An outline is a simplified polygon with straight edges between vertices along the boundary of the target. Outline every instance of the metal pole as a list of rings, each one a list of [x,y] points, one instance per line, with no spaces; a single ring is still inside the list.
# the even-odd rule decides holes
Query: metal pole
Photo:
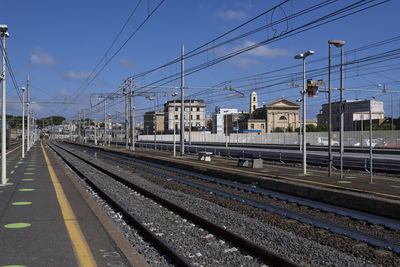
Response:
[[[156,141],[157,135],[156,137],[157,133],[157,127],[156,122],[157,124],[156,113],[156,99],[154,99],[154,111],[153,122],[153,126],[154,142],[154,148],[156,151]]]
[[[189,96],[189,147],[191,144],[191,130],[192,126],[191,119],[192,115],[191,113],[192,109],[191,104],[191,96]]]
[[[30,102],[29,85],[29,75],[28,73],[27,80],[27,145],[27,151],[31,150],[30,149]]]
[[[125,96],[125,149],[128,150],[129,148],[129,140],[128,123],[128,100],[127,95],[126,88],[123,89],[123,93]]]
[[[81,122],[80,115],[80,111],[78,111],[78,129],[79,127],[78,135],[78,139],[80,143],[81,141]]]
[[[392,141],[394,139],[393,124],[393,116],[394,118],[393,109],[393,95],[391,92],[391,137]]]
[[[303,90],[302,94],[303,108],[303,134],[302,138],[303,148],[303,174],[306,175],[306,100],[305,96],[306,92],[306,86],[305,61],[306,57],[304,55],[303,60]]]
[[[340,178],[342,181],[343,177],[343,163],[344,143],[343,141],[344,137],[344,113],[343,94],[343,47],[341,47],[341,55],[340,74],[340,101],[341,105],[340,112],[340,125],[341,123],[340,130]]]
[[[7,183],[6,178],[6,88],[5,84],[6,80],[5,73],[5,42],[6,34],[4,31],[2,34],[2,43],[3,47],[2,56],[2,147],[1,145],[2,151],[1,150],[2,160],[2,167],[1,184],[4,185]]]
[[[373,182],[372,173],[373,173],[372,156],[372,106],[371,108],[372,104],[370,99],[370,107],[369,111],[370,119],[370,130],[369,134],[370,144],[370,184],[374,183]]]
[[[130,95],[129,99],[130,117],[130,135],[131,141],[130,150],[133,151],[135,150],[135,143],[134,126],[134,116],[133,99],[133,89],[132,91],[133,85],[133,80],[131,80],[130,83]]]
[[[227,115],[228,111],[225,111],[224,119],[225,125],[225,146],[227,149],[228,145],[228,135],[227,120]]]
[[[25,89],[26,88],[22,87],[22,158],[26,157],[25,156]],[[43,121],[44,123],[44,120]]]
[[[329,85],[328,98],[329,103],[328,106],[328,163],[328,177],[331,177],[332,173],[331,174],[333,162],[332,153],[331,132],[331,127],[332,127],[331,123],[332,119],[331,108],[331,46],[333,45],[329,44],[329,70],[328,87]]]
[[[174,102],[173,113],[173,156],[176,157],[176,124],[175,117],[176,101],[176,97],[174,94],[174,100],[173,104]]]
[[[106,127],[107,129],[106,124],[106,97],[104,97],[104,141],[103,146],[106,146],[106,139],[107,141],[106,136],[107,133],[106,132]]]
[[[180,138],[181,146],[181,150],[180,152],[183,157],[185,153],[184,148],[185,135],[184,130],[184,91],[184,45],[182,45],[181,50],[181,116],[180,120],[181,124],[181,134]]]
[[[97,122],[95,118],[94,123],[94,142],[96,146],[97,144]]]

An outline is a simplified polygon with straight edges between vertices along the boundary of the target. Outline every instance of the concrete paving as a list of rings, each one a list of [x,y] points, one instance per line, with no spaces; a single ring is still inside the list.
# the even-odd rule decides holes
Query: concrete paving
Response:
[[[9,154],[7,158],[7,172],[10,185],[0,187],[0,266],[97,266],[131,266],[132,264],[127,258],[114,241],[99,219],[84,199],[76,186],[67,175],[58,159],[46,148],[48,160],[47,163],[40,142],[36,144],[26,155],[25,159],[21,159],[21,153],[20,149]],[[49,171],[49,165],[54,169],[54,176],[58,179],[59,185],[54,186],[55,182]],[[64,192],[64,199],[60,198],[60,192]]]

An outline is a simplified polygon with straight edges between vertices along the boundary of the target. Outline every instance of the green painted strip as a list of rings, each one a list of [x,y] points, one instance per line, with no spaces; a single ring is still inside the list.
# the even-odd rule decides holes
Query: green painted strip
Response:
[[[391,185],[391,187],[396,188],[400,188],[400,186],[395,185]]]
[[[16,171],[12,170],[11,169],[10,174],[14,174],[14,172]]]
[[[22,188],[24,189],[19,189],[19,191],[24,192],[33,191],[36,189],[26,188]]]
[[[7,224],[3,227],[11,229],[24,228],[29,227],[32,225],[28,223],[10,223],[12,224]]]
[[[10,178],[6,178],[6,183],[8,183],[9,179]]]
[[[24,173],[24,175],[33,175],[35,174],[30,172],[28,173]]]
[[[14,168],[18,168],[18,165],[15,165]]]
[[[27,168],[25,169],[30,171],[32,170],[35,170],[35,168]]]
[[[340,183],[349,184],[353,182],[349,181],[338,181],[338,183]]]
[[[269,170],[260,170],[260,172],[269,172]]]
[[[33,181],[35,179],[31,178],[24,178],[26,179],[22,179],[22,181]]]
[[[306,174],[300,173],[302,174],[297,174],[297,176],[308,176],[312,174],[307,172]]]
[[[31,202],[13,202],[12,205],[17,205],[15,206],[24,205],[29,205],[33,203]]]
[[[346,176],[343,178],[352,179],[356,179],[358,177],[350,176]]]
[[[4,267],[28,267],[24,265],[3,265],[5,266],[1,266]]]

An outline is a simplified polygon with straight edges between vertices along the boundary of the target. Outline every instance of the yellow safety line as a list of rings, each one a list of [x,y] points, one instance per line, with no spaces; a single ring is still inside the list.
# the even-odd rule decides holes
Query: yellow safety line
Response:
[[[60,205],[64,221],[66,227],[73,247],[74,253],[77,258],[79,266],[98,266],[92,254],[85,238],[81,230],[74,213],[70,205],[59,181],[49,160],[42,143],[41,144],[42,150],[47,164],[49,173],[54,187],[59,205]]]
[[[7,155],[12,152],[21,147],[21,145],[18,146],[11,150],[7,152],[6,151],[6,155]],[[0,157],[1,159],[1,155]]]
[[[206,167],[210,167],[211,166],[216,168],[223,169],[236,172],[246,173],[248,174],[260,176],[273,178],[277,178],[294,181],[325,186],[352,191],[372,194],[389,197],[396,198],[400,199],[400,196],[376,192],[372,191],[364,190],[353,188],[329,184],[301,179],[295,178],[276,175],[266,174],[248,171],[242,170],[226,167],[206,164],[200,163],[195,163],[198,165]],[[194,163],[187,160],[179,159],[181,160],[176,160],[166,157],[160,156],[156,156],[154,157],[158,158],[175,161],[183,161],[192,164]],[[137,152],[135,153],[140,154],[148,156],[148,154]]]

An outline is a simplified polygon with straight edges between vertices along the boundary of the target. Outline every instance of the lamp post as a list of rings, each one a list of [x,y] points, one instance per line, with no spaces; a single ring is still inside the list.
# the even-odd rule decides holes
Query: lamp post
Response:
[[[22,89],[22,158],[26,157],[25,156],[25,123],[24,119],[25,115],[25,102],[24,98],[25,96],[25,87],[20,88]],[[44,123],[44,120],[43,121]]]
[[[305,97],[306,93],[306,80],[305,61],[306,57],[307,57],[316,53],[315,52],[310,50],[302,54],[299,54],[294,57],[296,59],[302,59],[303,61],[303,89],[301,93],[302,94],[303,110],[303,134],[302,138],[303,148],[303,174],[306,175],[306,101]]]
[[[176,92],[172,94],[174,100],[173,101],[173,156],[176,157],[176,125],[175,118],[176,102],[176,96],[179,94]]]
[[[331,130],[332,125],[331,100],[331,51],[332,43],[336,47],[342,47],[345,43],[345,41],[339,40],[330,40],[328,41],[329,47],[329,72],[328,85],[329,89],[328,94],[328,102],[329,100],[328,108],[328,112],[329,116],[328,121],[328,154],[329,162],[328,171],[328,175],[330,178],[333,162],[332,151]],[[343,87],[341,87],[341,95],[342,97]]]
[[[6,90],[5,83],[6,79],[5,74],[5,57],[6,53],[5,48],[5,38],[9,37],[8,29],[8,25],[0,25],[0,29],[2,40],[2,48],[3,46],[2,54],[2,72],[1,76],[2,84],[2,136],[1,141],[2,143],[1,148],[2,162],[1,185],[6,185],[7,181],[6,180]]]

